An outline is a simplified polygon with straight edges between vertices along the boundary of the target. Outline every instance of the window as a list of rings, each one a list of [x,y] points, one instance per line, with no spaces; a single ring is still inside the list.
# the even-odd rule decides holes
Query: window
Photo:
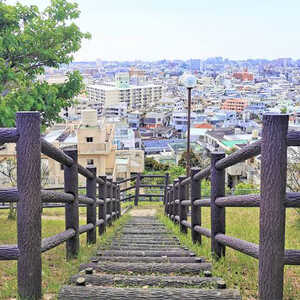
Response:
[[[93,142],[93,137],[87,137],[86,139],[87,143],[89,143]]]
[[[88,159],[87,161],[87,165],[94,165],[94,160],[92,159]]]
[[[62,164],[60,164],[60,170],[64,170],[64,165]]]

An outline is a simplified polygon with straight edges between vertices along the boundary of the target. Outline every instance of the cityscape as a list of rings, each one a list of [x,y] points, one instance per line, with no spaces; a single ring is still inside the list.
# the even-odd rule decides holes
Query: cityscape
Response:
[[[98,59],[94,62],[75,62],[58,70],[49,68],[40,79],[53,83],[63,82],[68,71],[79,70],[85,83],[85,89],[76,99],[76,105],[61,111],[62,122],[48,128],[45,134],[46,140],[62,148],[73,145],[78,147],[80,161],[83,165],[96,164],[99,175],[112,175],[115,180],[125,179],[136,173],[144,172],[144,158],[151,157],[162,164],[177,165],[186,148],[187,130],[187,90],[183,83],[183,79],[186,74],[192,74],[198,80],[192,92],[190,130],[191,148],[196,154],[208,157],[211,152],[216,150],[230,152],[240,149],[258,139],[261,134],[263,114],[267,112],[288,113],[290,117],[290,128],[297,129],[300,125],[300,61],[287,58],[273,60],[259,59],[255,60],[235,61],[216,57],[203,60],[198,59],[180,60],[164,60],[152,62],[141,61],[127,62],[111,62]],[[228,169],[226,179],[228,186],[232,189],[239,181],[260,185],[260,156]],[[59,186],[63,181],[63,171],[58,164],[50,160],[47,164],[49,169],[49,184]],[[8,143],[0,152],[0,157],[6,157],[14,154]]]
[[[208,1],[190,0],[113,0],[109,1],[85,0],[0,0],[0,279],[0,299],[70,300],[85,299],[167,299],[300,300],[300,69],[299,0]]]

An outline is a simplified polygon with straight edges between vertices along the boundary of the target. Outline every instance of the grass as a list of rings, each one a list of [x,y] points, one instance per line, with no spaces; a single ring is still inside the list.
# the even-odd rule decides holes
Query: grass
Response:
[[[114,222],[113,226],[107,228],[106,233],[101,236],[97,236],[97,245],[86,245],[86,234],[80,235],[80,252],[78,258],[70,261],[66,261],[65,256],[65,243],[43,254],[42,259],[43,267],[42,271],[43,287],[43,294],[57,294],[61,286],[66,283],[70,276],[78,273],[78,268],[81,263],[86,263],[95,253],[98,248],[108,243],[111,238],[116,232],[120,226],[127,222],[129,215],[126,215]],[[17,261],[0,261],[0,299],[8,299],[17,295]],[[65,230],[64,216],[64,208],[52,208],[50,209],[45,209],[43,213],[42,226],[42,237],[48,237]],[[8,210],[0,210],[0,220],[1,224],[0,237],[0,244],[16,244],[17,239],[16,228],[16,221],[7,220]],[[81,213],[80,224],[85,224],[85,209],[81,208]]]
[[[223,278],[226,282],[228,287],[240,289],[243,299],[251,300],[258,299],[258,260],[227,247],[226,250],[226,258],[213,262],[213,275]],[[226,234],[234,237],[243,239],[257,244],[259,240],[259,210],[256,208],[226,208]],[[161,209],[158,215],[159,219],[179,238],[181,242],[192,250],[199,256],[203,256],[212,261],[210,244],[210,240],[203,236],[202,239],[202,245],[196,245],[192,243],[190,229],[187,235],[180,232],[179,226],[174,224],[170,219],[166,217]],[[284,300],[293,300],[300,299],[300,266],[285,266],[284,287]],[[287,209],[286,236],[286,249],[300,249],[300,217],[294,209]],[[202,208],[202,226],[206,228],[210,228],[210,212],[209,208]]]
[[[162,207],[162,202],[160,201],[139,201],[138,204],[138,208],[142,208],[157,207]],[[134,201],[128,201],[126,202],[121,202],[121,208],[124,209],[128,207],[129,206],[133,206],[134,208]]]

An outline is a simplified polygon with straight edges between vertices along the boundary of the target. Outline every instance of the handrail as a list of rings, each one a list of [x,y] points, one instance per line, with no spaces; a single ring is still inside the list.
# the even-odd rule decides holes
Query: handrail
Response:
[[[87,232],[87,243],[96,243],[96,228],[99,227],[99,234],[103,234],[107,226],[121,216],[120,191],[118,184],[113,182],[105,176],[100,178],[96,176],[96,169],[92,167],[84,167],[78,164],[77,149],[69,148],[60,150],[40,136],[40,114],[36,112],[17,113],[16,123],[18,127],[9,129],[0,127],[0,144],[7,143],[17,143],[16,149],[18,174],[17,181],[17,188],[9,189],[0,189],[0,202],[17,203],[18,223],[18,245],[0,245],[0,260],[19,260],[18,269],[18,288],[20,297],[41,299],[41,274],[42,270],[41,259],[41,253],[56,247],[64,242],[67,244],[66,251],[67,260],[78,255],[80,244],[79,237],[81,233]],[[53,236],[45,238],[41,241],[41,221],[42,203],[62,203],[65,209],[65,220],[66,230]],[[57,189],[40,189],[41,183],[39,173],[42,153],[64,166],[64,187]],[[79,204],[86,204],[87,224],[79,226]],[[78,179],[79,173],[86,178],[86,195],[78,195]],[[96,215],[98,205],[98,220]],[[30,204],[30,209],[26,208]],[[98,195],[96,192],[98,187]]]
[[[66,166],[70,167],[72,166],[74,162],[72,158],[67,155],[61,150],[57,148],[50,143],[45,140],[46,139],[41,138],[41,152],[45,155],[49,157]]]
[[[19,136],[18,132],[16,128],[0,128],[0,145],[4,144],[5,143],[16,143],[18,140]]]
[[[288,131],[288,115],[265,114],[263,118],[263,127],[261,139],[225,157],[225,152],[211,152],[211,165],[202,170],[192,167],[190,176],[184,179],[180,178],[174,181],[173,186],[168,187],[164,212],[174,223],[179,225],[182,233],[188,233],[187,228],[191,227],[191,236],[194,243],[202,243],[201,236],[211,237],[211,250],[215,259],[225,256],[225,247],[230,247],[247,255],[259,259],[259,278],[263,278],[259,282],[259,294],[261,300],[274,299],[282,299],[283,266],[287,264],[300,265],[300,250],[292,249],[284,250],[285,209],[293,207],[300,207],[300,193],[286,193],[287,151],[287,146],[300,146],[300,131]],[[260,154],[261,165],[261,187],[260,194],[238,195],[231,195],[225,196],[225,169],[249,159]],[[258,207],[260,211],[260,244],[258,245],[233,237],[225,235],[225,207]],[[210,207],[211,213],[211,230],[201,226],[201,207]],[[210,176],[211,185],[211,195],[209,199],[201,199],[201,180]],[[187,222],[187,206],[191,206],[191,223]],[[187,189],[186,185],[191,185]],[[189,195],[184,194],[189,191]]]

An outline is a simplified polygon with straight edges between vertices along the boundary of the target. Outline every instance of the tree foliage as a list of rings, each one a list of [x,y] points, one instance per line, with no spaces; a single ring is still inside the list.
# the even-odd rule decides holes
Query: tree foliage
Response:
[[[82,40],[91,36],[87,33],[83,33],[74,22],[80,15],[77,4],[66,0],[51,0],[51,4],[43,11],[39,11],[37,6],[26,6],[19,3],[15,5],[9,5],[0,0],[0,126],[14,126],[16,112],[22,110],[36,110],[42,112],[42,121],[44,125],[50,125],[55,121],[59,120],[58,114],[62,108],[71,106],[74,102],[73,98],[80,93],[83,87],[81,75],[77,71],[68,73],[66,82],[61,84],[50,84],[38,80],[38,76],[44,74],[46,67],[59,68],[61,64],[68,64],[73,61],[73,54],[80,49]]]
[[[259,188],[253,184],[249,183],[241,182],[237,184],[234,189],[234,195],[241,195],[254,194],[258,194],[259,192]]]
[[[190,151],[190,161],[191,167],[199,167],[201,170],[209,165],[209,158],[203,153],[197,153],[197,154],[192,151]],[[186,150],[185,152],[183,152],[181,157],[178,163],[179,166],[186,168],[187,154]]]
[[[150,157],[146,157],[144,163],[146,172],[147,171],[167,171],[169,167],[169,165],[168,164],[164,164],[157,161],[154,158]]]

